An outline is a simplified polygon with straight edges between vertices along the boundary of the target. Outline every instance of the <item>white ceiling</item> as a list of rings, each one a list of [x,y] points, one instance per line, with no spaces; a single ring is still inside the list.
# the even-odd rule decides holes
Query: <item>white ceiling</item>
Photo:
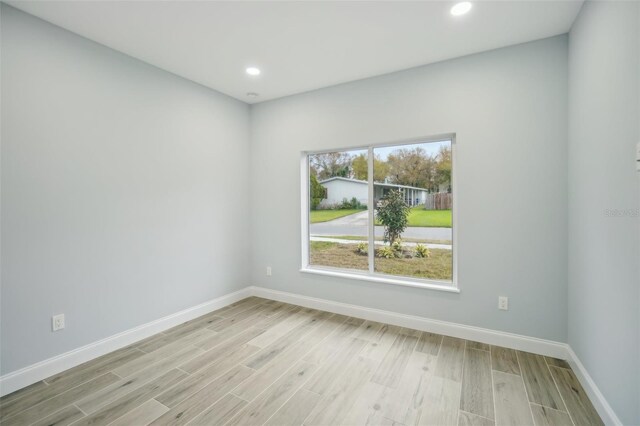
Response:
[[[476,1],[470,13],[461,17],[454,17],[448,14],[453,2],[354,1],[334,2],[237,2],[181,1],[8,1],[11,5],[88,38],[246,102],[253,103],[413,67],[464,55],[552,36],[568,32],[582,4],[581,1]],[[257,66],[263,71],[259,77],[248,77],[244,71],[247,66]],[[247,97],[247,92],[258,92],[260,96],[254,99]]]

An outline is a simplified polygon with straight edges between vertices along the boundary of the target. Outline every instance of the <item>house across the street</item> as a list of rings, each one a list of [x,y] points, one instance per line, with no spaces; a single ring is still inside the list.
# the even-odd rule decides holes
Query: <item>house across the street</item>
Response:
[[[326,198],[321,201],[320,206],[327,207],[339,204],[345,199],[350,200],[355,197],[362,204],[368,204],[368,188],[367,181],[340,177],[333,177],[319,182],[326,190]],[[422,204],[426,201],[428,191],[423,188],[386,183],[374,183],[374,202],[376,203],[391,190],[396,189],[404,194],[405,202],[411,206]]]

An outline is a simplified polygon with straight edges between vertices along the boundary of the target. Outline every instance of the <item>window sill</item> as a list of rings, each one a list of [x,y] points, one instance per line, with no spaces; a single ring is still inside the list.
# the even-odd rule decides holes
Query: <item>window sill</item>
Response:
[[[453,284],[446,284],[436,281],[428,281],[422,282],[390,277],[389,276],[371,275],[366,272],[361,273],[353,272],[347,272],[335,270],[306,267],[302,267],[299,272],[328,276],[365,281],[380,283],[440,291],[455,293],[460,293],[460,290]]]

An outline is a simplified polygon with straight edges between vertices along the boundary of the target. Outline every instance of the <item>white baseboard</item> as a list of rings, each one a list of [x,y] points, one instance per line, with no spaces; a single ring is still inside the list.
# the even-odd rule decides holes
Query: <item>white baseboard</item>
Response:
[[[63,371],[146,338],[180,324],[236,302],[250,296],[252,288],[248,287],[220,297],[117,334],[70,351],[7,374],[0,377],[0,396],[2,396]]]
[[[622,426],[623,424],[617,416],[593,380],[580,360],[571,347],[567,345],[568,352],[569,356],[568,361],[573,371],[580,382],[601,418],[606,425],[611,425]]]
[[[252,295],[288,303],[374,321],[470,340],[544,355],[562,359],[568,359],[567,345],[563,343],[494,330],[460,324],[411,315],[354,305],[311,297],[254,286],[251,290]]]
[[[177,325],[231,304],[250,296],[255,296],[364,319],[481,342],[568,360],[578,378],[605,424],[618,425],[622,424],[570,346],[563,343],[499,331],[388,311],[284,292],[261,287],[251,286],[120,333],[10,373],[0,377],[0,397],[63,371],[168,329]]]
[[[505,332],[404,314],[343,303],[264,288],[255,286],[251,288],[251,295],[265,298],[331,312],[384,323],[485,343],[567,360],[605,424],[610,425],[623,425],[620,421],[574,352],[568,344]]]

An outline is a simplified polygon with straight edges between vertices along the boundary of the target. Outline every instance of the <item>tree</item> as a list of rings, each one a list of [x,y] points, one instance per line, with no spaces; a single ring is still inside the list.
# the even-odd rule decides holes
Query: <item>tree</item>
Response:
[[[446,186],[450,189],[451,183],[452,158],[451,151],[451,146],[441,146],[439,152],[436,157],[436,165],[435,182],[439,188],[442,185]]]
[[[403,148],[395,151],[389,155],[387,161],[389,169],[389,176],[392,183],[411,186],[433,190],[436,188],[435,179],[435,160],[429,156],[423,148],[416,147],[411,149]]]
[[[337,176],[340,177],[350,177],[351,173],[351,162],[352,158],[350,154],[346,152],[329,152],[310,155],[309,159],[311,168],[316,171],[318,180],[322,180]]]
[[[367,157],[364,153],[354,157],[352,161],[352,169],[355,179],[364,180],[368,180],[368,164]],[[379,182],[384,182],[388,175],[389,169],[388,165],[385,161],[381,160],[379,156],[374,157],[374,181]]]
[[[326,191],[324,187],[319,183],[315,175],[311,173],[310,178],[310,185],[309,189],[310,197],[310,204],[311,210],[316,210],[321,201],[326,197]]]
[[[398,190],[391,190],[381,199],[381,203],[377,210],[377,218],[384,227],[384,241],[389,242],[391,246],[399,238],[406,228],[408,221],[408,217],[410,210],[409,206],[405,203],[403,194]]]

